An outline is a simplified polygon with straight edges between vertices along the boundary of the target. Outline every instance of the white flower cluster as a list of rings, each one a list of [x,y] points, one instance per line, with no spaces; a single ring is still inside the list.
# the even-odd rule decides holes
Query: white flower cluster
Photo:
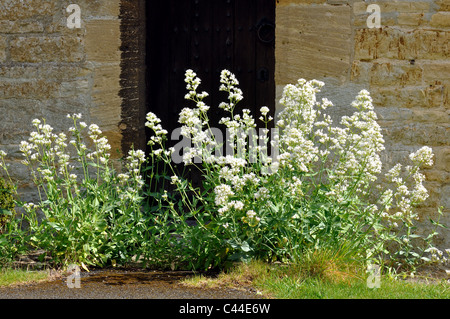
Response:
[[[155,135],[151,137],[149,142],[147,143],[150,145],[161,144],[166,138],[166,136],[168,132],[164,129],[163,129],[161,125],[161,121],[154,113],[150,112],[149,112],[146,117],[147,122],[146,120],[145,126],[146,126],[154,131]]]
[[[450,249],[445,249],[445,251],[448,257],[445,256],[443,251],[435,247],[431,247],[425,250],[425,252],[427,252],[431,254],[429,261],[432,263],[437,264],[445,264],[449,261],[450,255]]]
[[[32,124],[36,127],[36,131],[30,133],[29,141],[21,141],[20,150],[25,158],[22,162],[23,164],[31,167],[36,165],[45,158],[45,161],[48,166],[49,164],[59,168],[59,174],[69,176],[69,171],[71,168],[69,165],[70,154],[66,153],[67,143],[67,137],[65,133],[54,134],[53,129],[50,125],[43,123],[37,119],[33,119]],[[48,172],[48,168],[44,170],[38,170],[43,178],[47,180],[52,180],[56,172],[51,174]]]
[[[145,153],[141,150],[135,150],[131,149],[128,153],[125,166],[126,168],[126,172],[118,174],[117,176],[119,183],[122,187],[117,186],[116,189],[121,200],[139,200],[139,193],[142,188],[145,184],[143,176],[141,174],[141,168],[142,164],[146,161]]]
[[[242,223],[246,223],[251,227],[256,227],[259,223],[261,220],[261,218],[257,216],[257,214],[254,210],[251,210],[247,211],[245,216],[240,219],[244,222]]]
[[[431,148],[426,146],[422,147],[422,148],[415,152],[410,154],[410,159],[416,164],[427,166],[432,166],[433,164],[433,152]]]
[[[387,189],[382,195],[380,199],[381,207],[384,207],[382,215],[387,221],[395,227],[398,227],[400,220],[418,220],[419,216],[414,212],[413,208],[426,200],[429,196],[428,192],[423,183],[426,177],[419,170],[421,166],[427,166],[432,165],[432,160],[433,156],[432,149],[428,147],[424,147],[410,154],[410,158],[414,164],[414,166],[409,165],[403,168],[402,164],[399,163],[392,167],[385,175],[387,182],[391,183],[395,186],[394,190]],[[402,177],[406,174],[406,178]]]
[[[192,108],[184,107],[180,113],[179,122],[181,125],[181,135],[188,139],[193,147],[185,147],[183,155],[183,162],[188,165],[194,163],[196,158],[209,163],[218,162],[222,162],[225,156],[223,150],[224,142],[220,130],[210,127],[207,112],[210,108],[202,101],[208,94],[205,92],[197,93],[197,88],[201,82],[193,70],[187,70],[185,79],[189,92],[184,98],[196,102],[196,107]],[[231,113],[229,117],[225,117],[220,120],[220,124],[224,124],[227,130],[227,140],[232,144],[231,148],[235,150],[244,148],[247,144],[248,130],[256,127],[255,123],[248,109],[244,109],[241,114],[234,114],[234,109],[236,105],[242,98],[242,91],[235,86],[239,84],[234,75],[227,70],[223,70],[220,77],[221,85],[220,90],[228,92],[228,103],[222,103],[218,106]]]
[[[84,178],[93,173],[97,174],[97,179],[102,178],[106,181],[110,181],[112,176],[108,163],[110,156],[109,152],[111,148],[106,137],[102,136],[102,132],[97,124],[88,125],[78,121],[82,118],[82,114],[68,114],[66,117],[73,120],[74,125],[69,128],[73,138],[69,142],[75,149],[73,153],[68,147],[66,133],[54,134],[51,126],[41,122],[38,118],[32,121],[36,131],[30,133],[29,141],[21,141],[20,150],[25,158],[23,163],[29,167],[36,183],[40,185],[40,179],[46,183],[55,182],[59,180],[65,180],[66,186],[76,193],[80,192],[79,183],[82,179],[74,170],[83,170]],[[126,165],[126,171],[117,175],[119,185],[128,186],[126,193],[135,196],[144,183],[140,170],[141,165],[145,162],[145,153],[140,150],[131,150],[128,155]],[[87,134],[93,143],[95,150],[91,152],[83,141],[82,131],[88,127]],[[95,164],[96,172],[91,172],[87,163],[90,159]],[[79,164],[70,164],[73,159],[77,160]]]
[[[102,133],[97,124],[91,124],[89,127],[89,136],[95,144],[96,150],[92,152],[87,154],[87,158],[94,159],[98,158],[102,164],[106,164],[110,157],[110,152],[111,147],[106,137],[100,137]]]
[[[347,200],[366,198],[382,171],[381,152],[385,149],[383,135],[368,91],[361,90],[352,105],[355,110],[351,116],[343,116],[338,126],[333,126],[333,121],[326,111],[334,105],[326,98],[319,101],[315,97],[325,83],[316,80],[308,81],[301,79],[294,85],[286,85],[280,102],[284,107],[277,120],[271,142],[272,157],[261,160],[267,150],[268,128],[255,135],[256,124],[248,109],[244,109],[241,114],[235,114],[236,104],[242,100],[242,91],[237,87],[239,83],[234,75],[227,70],[222,70],[220,91],[228,92],[228,101],[218,105],[230,114],[222,118],[219,123],[225,126],[229,138],[226,142],[234,152],[225,154],[216,151],[223,146],[223,140],[216,140],[207,115],[209,108],[203,101],[207,93],[197,93],[201,81],[192,70],[187,70],[185,79],[188,92],[184,98],[196,102],[195,108],[185,108],[180,112],[181,135],[191,140],[194,147],[184,149],[183,161],[186,166],[196,162],[200,157],[207,165],[203,166],[214,171],[210,177],[216,182],[214,190],[215,205],[222,216],[227,213],[239,215],[244,223],[259,225],[260,219],[255,211],[262,211],[257,207],[280,191],[295,206],[313,193],[321,191],[329,200],[339,204]],[[432,165],[432,149],[425,147],[409,156],[415,166],[407,166],[405,170],[412,180],[411,186],[401,177],[403,168],[400,164],[393,167],[385,176],[396,188],[383,191],[377,204],[367,203],[364,209],[368,213],[374,215],[381,211],[383,216],[394,226],[405,220],[417,219],[417,215],[413,213],[413,207],[424,201],[429,195],[423,184],[424,175],[419,172],[417,166]],[[161,133],[160,121],[154,114],[148,114],[148,126]],[[270,109],[264,105],[260,110],[260,120],[266,124],[273,119],[269,116]],[[251,149],[256,141],[267,143],[255,147],[255,155]],[[179,179],[172,177],[173,184],[179,184]],[[260,161],[255,163],[252,157],[259,157]]]
[[[230,185],[225,184],[221,184],[217,186],[216,186],[214,190],[215,194],[215,204],[218,206],[226,206],[228,202],[229,198],[235,194],[232,190]]]
[[[352,116],[343,116],[340,123],[341,127],[333,127],[331,117],[323,112],[333,104],[327,98],[317,103],[316,94],[324,84],[320,81],[300,79],[296,85],[286,85],[280,103],[285,106],[276,124],[281,131],[279,141],[279,148],[280,152],[278,159],[280,166],[292,171],[308,173],[320,171],[326,166],[327,170],[326,179],[335,186],[326,195],[334,197],[339,202],[343,200],[347,191],[351,188],[362,193],[370,182],[374,182],[381,171],[382,165],[379,153],[385,148],[380,126],[376,123],[377,117],[373,110],[372,101],[367,91],[362,90],[351,105],[357,109]]]
[[[220,82],[221,84],[219,88],[220,91],[228,92],[228,103],[223,102],[218,106],[228,112],[233,112],[236,105],[239,102],[243,99],[242,90],[238,88],[239,82],[236,78],[235,75],[228,70],[224,69],[226,70],[222,70],[220,77]]]

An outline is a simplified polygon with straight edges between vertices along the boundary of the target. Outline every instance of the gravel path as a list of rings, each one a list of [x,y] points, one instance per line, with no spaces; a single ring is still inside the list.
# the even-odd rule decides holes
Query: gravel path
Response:
[[[46,282],[17,285],[13,287],[8,287],[0,288],[0,299],[257,299],[262,298],[255,292],[247,289],[233,289],[225,288],[209,289],[189,288],[181,285],[179,281],[187,276],[191,275],[191,273],[181,272],[171,272],[120,270],[99,270],[88,272],[82,272],[80,277],[80,288],[69,288],[67,284],[68,277],[62,277]],[[73,279],[69,282],[75,282]]]

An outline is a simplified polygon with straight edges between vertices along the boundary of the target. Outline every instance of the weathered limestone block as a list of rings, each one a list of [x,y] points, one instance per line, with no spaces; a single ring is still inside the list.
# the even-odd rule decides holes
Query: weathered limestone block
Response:
[[[107,65],[96,68],[94,73],[93,92],[93,98],[95,103],[95,107],[92,112],[93,116],[101,120],[103,126],[117,125],[118,121],[120,121],[120,110],[121,100],[118,93],[120,89],[119,76],[120,78],[120,65],[115,64],[111,65]]]
[[[22,1],[12,0],[2,0],[0,3],[0,20],[17,20],[24,19],[35,18],[39,16],[50,16],[54,14],[58,9],[58,1],[52,0],[26,0]]]
[[[373,29],[361,29],[356,31],[355,38],[355,59],[364,60],[371,60],[379,58],[398,58],[403,47],[407,46],[410,50],[415,51],[414,48],[409,47],[405,39],[405,35],[401,30],[390,28],[375,28]],[[415,52],[409,55],[409,58],[414,58]]]
[[[444,103],[443,101],[444,107],[448,110],[450,110],[450,83],[447,82],[444,89]]]
[[[81,94],[82,95],[90,95],[91,93],[91,82],[89,78],[84,78],[79,79],[74,79],[69,81],[61,82],[60,83],[59,89],[59,93],[58,97],[65,98],[76,97]]]
[[[434,2],[436,3],[436,4],[440,6],[439,9],[439,11],[450,11],[450,1],[448,0],[438,0]]]
[[[400,62],[382,62],[384,63],[375,62],[372,67],[370,71],[370,81],[371,85],[383,86],[390,85],[399,85],[403,86],[410,85],[422,84],[422,76],[423,70],[416,65],[412,65],[408,63]]]
[[[432,169],[428,169],[423,172],[423,173],[428,181],[434,181],[438,182],[442,185],[447,184],[445,183],[450,183],[450,173],[440,170]]]
[[[6,60],[7,55],[6,54],[7,46],[6,37],[4,37],[0,36],[0,63],[5,62]]]
[[[114,151],[112,155],[116,155],[115,150],[120,149],[122,138],[118,125],[121,120],[121,108],[122,100],[119,95],[120,87],[119,81],[121,70],[119,64],[108,64],[96,68],[94,73],[92,97],[93,97],[93,105],[90,112],[92,120],[100,126],[108,138],[112,148]]]
[[[422,13],[430,11],[430,2],[421,1],[415,2],[417,1],[391,1],[381,2],[375,2],[379,6],[382,13],[389,13],[393,12],[398,13]],[[362,14],[366,14],[367,8],[370,3],[369,3],[363,1],[353,2],[353,11],[355,15]]]
[[[94,62],[100,62],[104,63],[109,62],[119,62],[121,53],[120,48],[121,43],[120,38],[120,20],[116,19],[113,20],[91,20],[86,23],[86,30],[87,30],[85,42],[85,47],[87,58],[87,60]]]
[[[435,157],[435,164],[433,168],[438,170],[442,172],[450,172],[450,146],[445,146],[447,147],[436,148],[434,149]]]
[[[403,125],[400,123],[396,123],[385,129],[387,130],[385,136],[394,141],[401,141],[405,145],[419,145],[423,146],[426,145],[431,147],[438,146],[443,146],[447,145],[450,137],[450,125],[437,125],[433,123],[412,123],[408,125]]]
[[[66,131],[71,123],[65,116],[70,113],[83,113],[83,119],[86,123],[90,123],[89,112],[89,101],[88,96],[79,94],[68,98],[47,99],[23,98],[0,99],[0,114],[2,114],[2,120],[0,123],[0,145],[9,145],[9,147],[0,146],[0,148],[5,150],[8,154],[8,158],[21,159],[18,146],[22,140],[26,140],[29,134],[34,128],[31,121],[36,118],[41,119],[45,119],[55,130],[55,132]]]
[[[350,66],[351,44],[351,10],[349,6],[313,5],[298,5],[278,6],[276,18],[278,22],[276,30],[277,41],[276,50],[276,84],[285,84],[295,82],[300,76],[309,79],[331,76],[341,78],[347,77]]]
[[[409,31],[393,28],[383,28],[381,29],[361,29],[356,31],[355,38],[355,59],[368,60],[383,58],[407,60],[424,59],[447,59],[450,54],[450,31],[444,31],[424,30],[420,29]]]
[[[56,12],[52,17],[52,19],[46,26],[45,32],[50,33],[59,33],[76,36],[85,36],[89,30],[88,23],[93,20],[114,20],[119,16],[120,10],[120,0],[87,0],[71,1],[65,0],[62,4],[61,10]],[[81,19],[81,29],[71,29],[67,28],[67,19],[71,13],[66,12],[66,9],[70,3],[75,3],[80,7]]]
[[[93,68],[87,63],[82,65],[76,64],[58,64],[54,63],[38,64],[25,64],[20,63],[12,65],[0,64],[0,78],[9,79],[22,79],[26,80],[39,79],[52,79],[61,82],[86,77],[92,74]]]
[[[440,106],[445,106],[445,91],[446,85],[427,85],[422,89],[420,91],[424,99],[423,98],[422,106],[425,107],[433,108],[437,108]]]
[[[86,19],[91,19],[97,17],[111,17],[118,18],[120,11],[120,0],[85,0],[69,1],[65,0],[64,7],[66,7],[71,3],[75,3],[80,6],[82,17]]]
[[[450,53],[450,31],[439,31],[423,30],[419,30],[415,32],[420,36],[417,37],[418,50],[418,54],[417,58],[428,59],[437,59],[448,60]]]
[[[30,20],[22,21],[24,20],[0,20],[0,32],[5,34],[12,33],[36,33],[43,32],[44,28],[44,25],[42,21]]]
[[[29,62],[33,63],[46,62],[81,62],[84,58],[84,43],[83,38],[58,36],[54,37],[42,36],[35,36],[29,37],[20,36],[12,38],[11,42],[10,54],[11,56],[11,61],[18,62]]]
[[[431,17],[430,25],[434,27],[450,27],[450,12],[438,12]]]
[[[353,12],[355,16],[354,21],[354,26],[359,27],[367,28],[367,19],[372,12],[367,12],[367,9],[370,4],[376,4],[379,6],[381,15],[381,27],[402,25],[411,26],[417,26],[428,23],[430,7],[430,1],[426,2],[424,1],[420,2],[404,1],[385,1],[369,2],[359,1],[353,3]]]
[[[376,112],[380,121],[400,121],[404,122],[409,121],[411,120],[413,115],[413,111],[409,109],[405,108],[391,107],[384,107],[382,108],[377,108]]]
[[[426,20],[424,13],[400,13],[397,18],[397,22],[399,25],[414,26],[418,26],[425,22]]]
[[[22,98],[41,99],[46,99],[58,97],[59,83],[50,80],[38,79],[26,81],[14,80],[0,80],[0,99],[13,98],[18,99]]]
[[[443,106],[444,96],[444,88],[441,84],[436,86],[420,86],[398,87],[393,87],[389,86],[385,87],[372,87],[370,90],[374,104],[379,107],[417,108],[439,108]]]
[[[450,60],[442,61],[437,61],[425,62],[421,64],[423,71],[423,79],[426,84],[437,84],[450,83]]]
[[[444,124],[448,123],[450,114],[447,111],[443,109],[439,110],[431,109],[413,109],[412,112],[411,120],[414,122],[427,123]]]

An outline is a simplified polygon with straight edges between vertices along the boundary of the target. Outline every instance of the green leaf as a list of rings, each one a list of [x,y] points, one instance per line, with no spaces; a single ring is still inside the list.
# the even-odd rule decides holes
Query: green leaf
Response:
[[[420,255],[415,252],[410,252],[411,255],[417,258],[420,258]]]
[[[432,224],[443,228],[448,228],[446,225],[442,224],[441,224],[438,222],[437,222],[430,218],[431,219],[429,219]]]
[[[60,224],[59,224],[55,222],[50,222],[49,220],[48,225],[49,225],[56,230],[59,231],[63,230]]]
[[[90,272],[87,266],[82,262],[81,263],[82,268],[86,270],[88,272]]]
[[[0,208],[0,215],[12,216],[12,212],[9,210]]]
[[[251,249],[248,243],[249,242],[244,241],[241,245],[241,247],[240,247],[242,251],[247,252],[249,252]]]

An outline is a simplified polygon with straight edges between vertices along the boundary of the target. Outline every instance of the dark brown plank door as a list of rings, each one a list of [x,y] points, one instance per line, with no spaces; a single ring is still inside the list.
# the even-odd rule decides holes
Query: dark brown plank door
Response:
[[[260,106],[268,106],[273,112],[275,103],[274,60],[275,0],[167,0],[163,1],[147,1],[147,28],[148,110],[157,114],[169,132],[178,127],[178,115],[181,109],[192,104],[184,100],[186,89],[184,74],[187,69],[193,69],[202,80],[200,91],[207,91],[210,95],[205,101],[210,107],[211,126],[215,126],[224,114],[218,107],[219,103],[226,100],[226,94],[218,91],[221,70],[226,68],[235,74],[240,82],[240,87],[243,91],[244,99],[238,107],[238,111],[249,107],[257,120]]]

